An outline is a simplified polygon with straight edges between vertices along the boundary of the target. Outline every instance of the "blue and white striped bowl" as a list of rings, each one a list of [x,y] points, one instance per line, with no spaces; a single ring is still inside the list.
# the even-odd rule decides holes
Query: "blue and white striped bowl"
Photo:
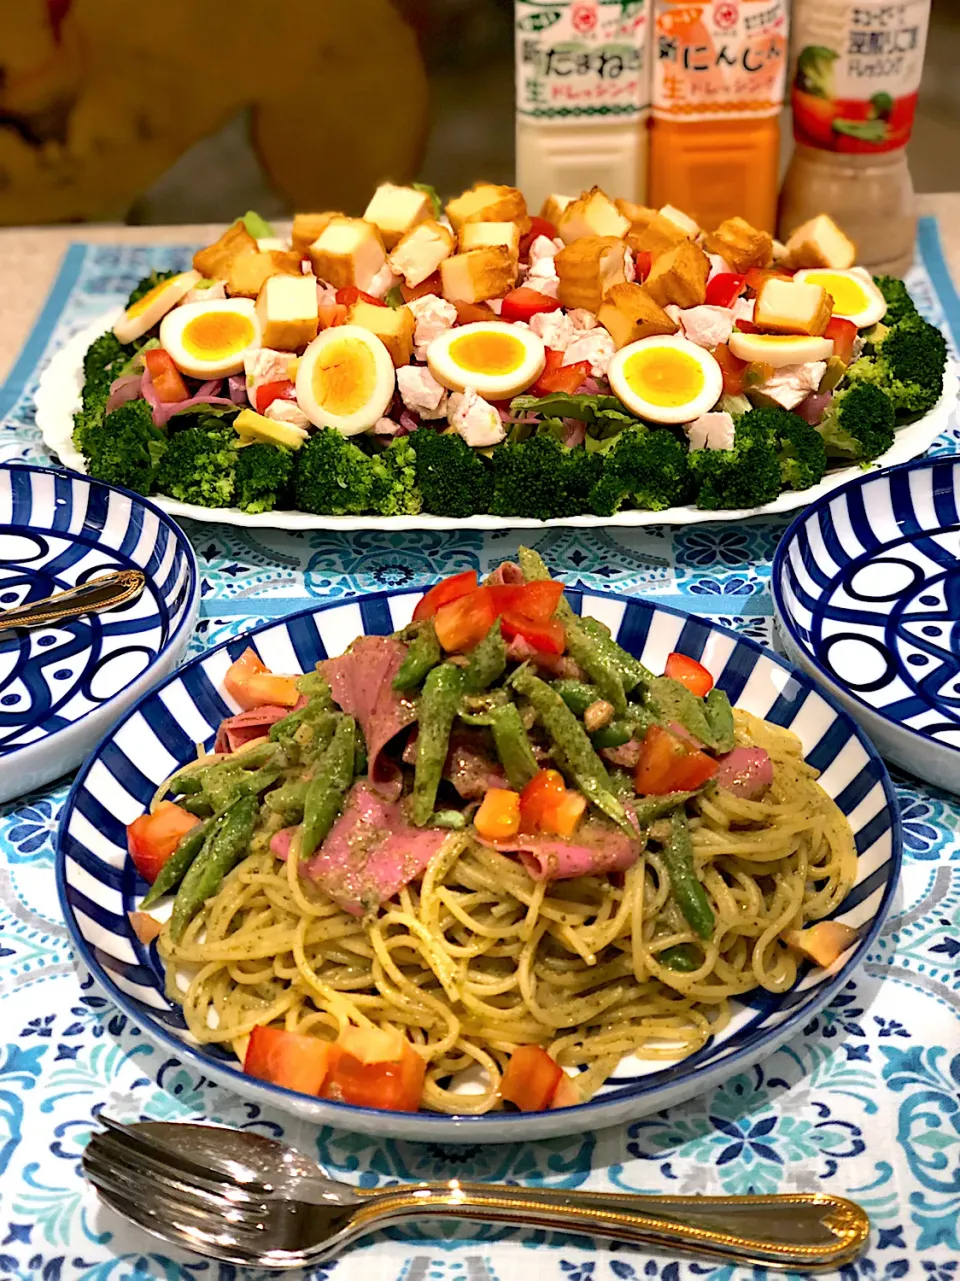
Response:
[[[920,778],[960,795],[960,459],[940,456],[860,478],[808,508],[787,530],[777,549],[772,578],[779,635],[785,654],[825,687],[857,718],[883,756]]]
[[[189,641],[198,610],[198,577],[195,557],[187,539],[172,519],[140,496],[75,474],[26,465],[0,466],[0,606],[11,608],[87,582],[105,571],[138,568],[146,575],[146,588],[137,600],[104,613],[88,615],[63,625],[0,632],[0,802],[25,793],[75,768],[128,706],[175,667]]]
[[[791,729],[801,738],[807,760],[822,771],[821,783],[847,815],[855,832],[859,861],[858,881],[837,916],[860,930],[860,942],[832,971],[811,970],[786,994],[753,993],[745,997],[725,1031],[688,1059],[667,1065],[626,1060],[595,1100],[580,1107],[540,1113],[450,1117],[429,1113],[386,1113],[303,1096],[246,1077],[219,1050],[190,1044],[179,1008],[167,999],[155,947],[145,948],[132,933],[127,915],[145,889],[126,853],[124,826],[145,810],[161,780],[195,756],[196,743],[211,744],[220,720],[238,710],[222,688],[227,667],[252,641],[264,662],[276,672],[310,671],[319,659],[340,653],[359,634],[386,634],[408,623],[421,592],[380,593],[313,609],[257,629],[191,662],[134,706],[79,774],[64,811],[58,837],[58,886],[65,918],[79,953],[117,1003],[146,1034],[204,1074],[265,1105],[270,1104],[310,1120],[376,1135],[423,1141],[461,1140],[497,1142],[540,1138],[611,1125],[672,1105],[747,1067],[794,1034],[837,990],[873,944],[892,897],[900,861],[900,826],[892,788],[882,762],[853,721],[806,679],[773,654],[728,630],[648,601],[570,590],[567,594],[574,608],[605,621],[622,644],[654,670],[662,670],[669,651],[678,649],[702,660],[737,705]]]

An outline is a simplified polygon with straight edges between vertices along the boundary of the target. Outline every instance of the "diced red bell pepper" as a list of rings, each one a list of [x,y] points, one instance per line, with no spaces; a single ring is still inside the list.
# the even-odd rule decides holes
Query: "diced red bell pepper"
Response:
[[[256,388],[256,408],[258,413],[264,414],[266,410],[275,400],[280,399],[288,401],[296,401],[295,385],[290,379],[265,383]]]
[[[485,793],[483,800],[473,819],[474,826],[477,832],[483,839],[491,841],[511,838],[519,831],[521,820],[521,796],[512,790],[493,788]]]
[[[144,352],[144,360],[151,379],[154,390],[161,403],[172,403],[189,398],[189,391],[169,352],[162,348],[158,348]]]
[[[713,686],[714,682],[710,672],[695,659],[679,652],[673,652],[668,655],[664,673],[668,677],[678,681],[698,697],[704,697]]]
[[[522,286],[513,290],[503,298],[500,317],[503,321],[522,321],[527,322],[536,314],[554,312],[562,307],[559,299],[548,296],[530,287]]]
[[[344,304],[335,303],[331,304],[323,304],[318,306],[318,321],[320,329],[325,329],[345,324],[347,320],[348,309]]]
[[[551,240],[557,239],[557,227],[549,221],[538,216],[530,216],[530,227],[527,233],[521,237],[519,248],[520,258],[527,258],[530,247],[536,238],[543,236]]]
[[[343,1031],[331,1047],[329,1069],[323,1089],[324,1096],[356,1106],[396,1111],[417,1111],[421,1101],[426,1064],[407,1039],[397,1032],[370,1028],[360,1029],[351,1027]]]
[[[560,1067],[545,1050],[537,1046],[524,1045],[517,1048],[512,1055],[501,1082],[500,1092],[503,1099],[512,1103],[524,1112],[542,1111],[549,1107],[564,1075]]]
[[[502,615],[502,634],[507,641],[518,635],[541,653],[559,655],[564,653],[566,646],[566,637],[564,628],[560,620],[553,618],[541,621],[532,619],[520,613],[509,612]]]
[[[161,801],[153,812],[140,816],[127,826],[127,839],[128,851],[140,875],[152,884],[169,857],[173,854],[183,836],[200,822],[199,818],[170,801]]]
[[[491,595],[487,588],[479,587],[468,595],[460,597],[440,607],[433,619],[437,637],[443,649],[449,653],[464,653],[475,647],[486,635],[497,616]],[[530,626],[535,627],[543,625],[531,622]]]
[[[224,688],[245,711],[265,705],[294,706],[299,698],[295,676],[275,675],[269,671],[252,648],[248,648],[231,665],[224,677]]]
[[[431,587],[416,605],[413,614],[413,621],[420,621],[431,618],[435,615],[441,606],[468,594],[477,589],[478,580],[476,571],[470,570],[449,577]]]
[[[635,790],[642,795],[660,795],[675,791],[695,790],[710,779],[719,767],[717,761],[660,726],[652,726],[645,735],[634,777]]]
[[[415,286],[409,286],[402,280],[399,287],[405,303],[419,298],[432,294],[442,296],[442,281],[439,270]]]
[[[634,261],[635,283],[642,283],[650,273],[652,262],[652,253],[649,251],[639,250],[634,252]]]
[[[257,1078],[301,1093],[315,1096],[319,1095],[328,1074],[333,1045],[317,1037],[268,1026],[256,1026],[251,1033],[243,1065],[245,1073]]]
[[[745,274],[735,273],[720,273],[710,279],[707,284],[705,301],[707,305],[723,307],[727,308],[732,307],[737,298],[744,291],[746,278]]]
[[[833,352],[845,365],[849,365],[853,358],[853,350],[858,332],[857,326],[853,321],[833,316],[828,323],[823,336],[833,341],[834,345]]]
[[[720,366],[723,378],[723,393],[729,395],[737,395],[743,392],[743,375],[748,366],[749,362],[743,360],[734,355],[726,344],[720,343],[714,350],[713,355]]]
[[[336,290],[336,303],[348,307],[359,301],[363,301],[372,305],[384,307],[388,305],[381,299],[377,298],[355,286],[348,286]]]
[[[554,580],[539,580],[534,582],[512,585],[492,586],[487,589],[490,593],[497,613],[517,613],[535,621],[546,621],[553,617],[563,593],[563,584]]]
[[[585,379],[590,376],[590,364],[586,361],[575,362],[569,365],[563,365],[564,352],[548,348],[545,353],[546,361],[544,368],[537,380],[530,389],[531,395],[542,396],[555,393],[575,394]]]
[[[742,318],[737,318],[735,322],[735,327],[739,332],[746,333],[758,333],[762,332],[759,326],[752,321]]]

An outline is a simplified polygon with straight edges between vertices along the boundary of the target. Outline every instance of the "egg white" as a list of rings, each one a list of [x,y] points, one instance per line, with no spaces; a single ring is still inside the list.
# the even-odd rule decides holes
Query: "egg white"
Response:
[[[543,340],[527,328],[501,321],[482,321],[455,327],[433,340],[427,348],[427,364],[434,378],[446,388],[460,392],[469,387],[488,400],[506,399],[527,389],[541,374],[545,366],[546,354]],[[464,367],[455,359],[454,350],[459,342],[476,337],[482,338],[485,333],[493,337],[507,335],[523,347],[522,359],[514,368],[504,372]]]
[[[886,313],[887,305],[883,295],[874,282],[870,273],[860,266],[842,270],[822,268],[813,268],[797,271],[793,278],[799,282],[805,281],[822,285],[829,294],[828,277],[833,276],[847,278],[863,291],[863,305],[855,308],[843,308],[834,303],[833,313],[836,317],[852,321],[860,329],[866,328],[880,321]]]
[[[318,427],[332,427],[347,436],[362,433],[371,427],[384,415],[392,400],[396,384],[396,375],[393,361],[384,343],[371,331],[355,325],[340,325],[323,330],[307,347],[299,361],[295,382],[297,403],[313,424]],[[345,344],[348,350],[353,349],[360,372],[366,367],[370,373],[370,386],[363,403],[347,414],[335,412],[320,402],[315,391],[314,378],[318,362],[332,345]]]
[[[228,299],[188,303],[167,314],[161,323],[159,338],[161,345],[170,355],[179,370],[189,376],[205,380],[233,375],[243,371],[245,355],[261,347],[261,332],[253,300],[241,298]],[[233,346],[229,351],[214,358],[205,359],[185,346],[184,331],[199,318],[209,315],[222,315],[226,313],[241,316],[249,322],[251,337],[247,342]]]
[[[654,336],[631,343],[620,349],[611,361],[607,374],[613,392],[629,410],[647,421],[666,424],[686,423],[711,410],[721,396],[723,384],[722,370],[712,354],[681,336]],[[658,350],[680,351],[698,364],[703,376],[703,385],[699,392],[680,405],[671,406],[659,405],[645,397],[643,392],[627,382],[627,368],[634,357],[643,352],[654,352]]]
[[[119,342],[128,343],[140,337],[160,321],[202,278],[199,272],[191,269],[163,282],[131,307],[126,309],[114,326],[113,331]]]
[[[833,340],[823,337],[804,335],[757,334],[733,332],[728,344],[730,352],[740,359],[753,362],[763,362],[775,368],[829,359],[834,350]]]

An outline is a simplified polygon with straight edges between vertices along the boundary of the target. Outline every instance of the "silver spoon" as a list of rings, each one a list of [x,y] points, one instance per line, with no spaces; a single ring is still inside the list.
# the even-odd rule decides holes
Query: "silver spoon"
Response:
[[[134,599],[142,593],[146,582],[145,575],[139,570],[112,571],[78,587],[64,590],[42,599],[0,611],[0,630],[18,627],[28,628],[65,622],[84,615],[111,609]]]
[[[284,1270],[322,1263],[365,1234],[412,1219],[451,1217],[560,1231],[776,1269],[812,1271],[837,1268],[856,1259],[867,1239],[870,1221],[860,1206],[828,1193],[800,1193],[775,1196],[719,1197],[650,1196],[464,1183],[458,1180],[395,1185],[371,1190],[352,1187],[330,1178],[321,1167],[294,1149],[251,1132],[197,1124],[148,1122],[127,1126],[100,1115],[107,1133],[94,1133],[83,1155],[84,1173],[111,1208],[154,1235],[201,1254],[242,1265]]]

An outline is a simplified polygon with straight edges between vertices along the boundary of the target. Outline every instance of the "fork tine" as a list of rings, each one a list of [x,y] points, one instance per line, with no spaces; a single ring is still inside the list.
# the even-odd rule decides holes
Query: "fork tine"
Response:
[[[262,1205],[267,1198],[255,1195],[255,1190],[209,1176],[199,1167],[190,1165],[184,1169],[165,1149],[146,1150],[139,1144],[129,1142],[123,1135],[112,1133],[95,1133],[91,1141],[95,1143],[113,1158],[123,1160],[131,1169],[173,1179],[185,1185],[200,1189],[213,1196],[239,1204],[244,1203]]]
[[[98,1119],[115,1138],[133,1147],[146,1158],[165,1164],[181,1174],[187,1174],[210,1185],[217,1181],[244,1188],[252,1192],[270,1190],[261,1181],[240,1177],[240,1167],[233,1163],[229,1165],[219,1162],[211,1153],[205,1153],[203,1163],[195,1161],[180,1150],[172,1148],[142,1124],[126,1125],[101,1112]]]

